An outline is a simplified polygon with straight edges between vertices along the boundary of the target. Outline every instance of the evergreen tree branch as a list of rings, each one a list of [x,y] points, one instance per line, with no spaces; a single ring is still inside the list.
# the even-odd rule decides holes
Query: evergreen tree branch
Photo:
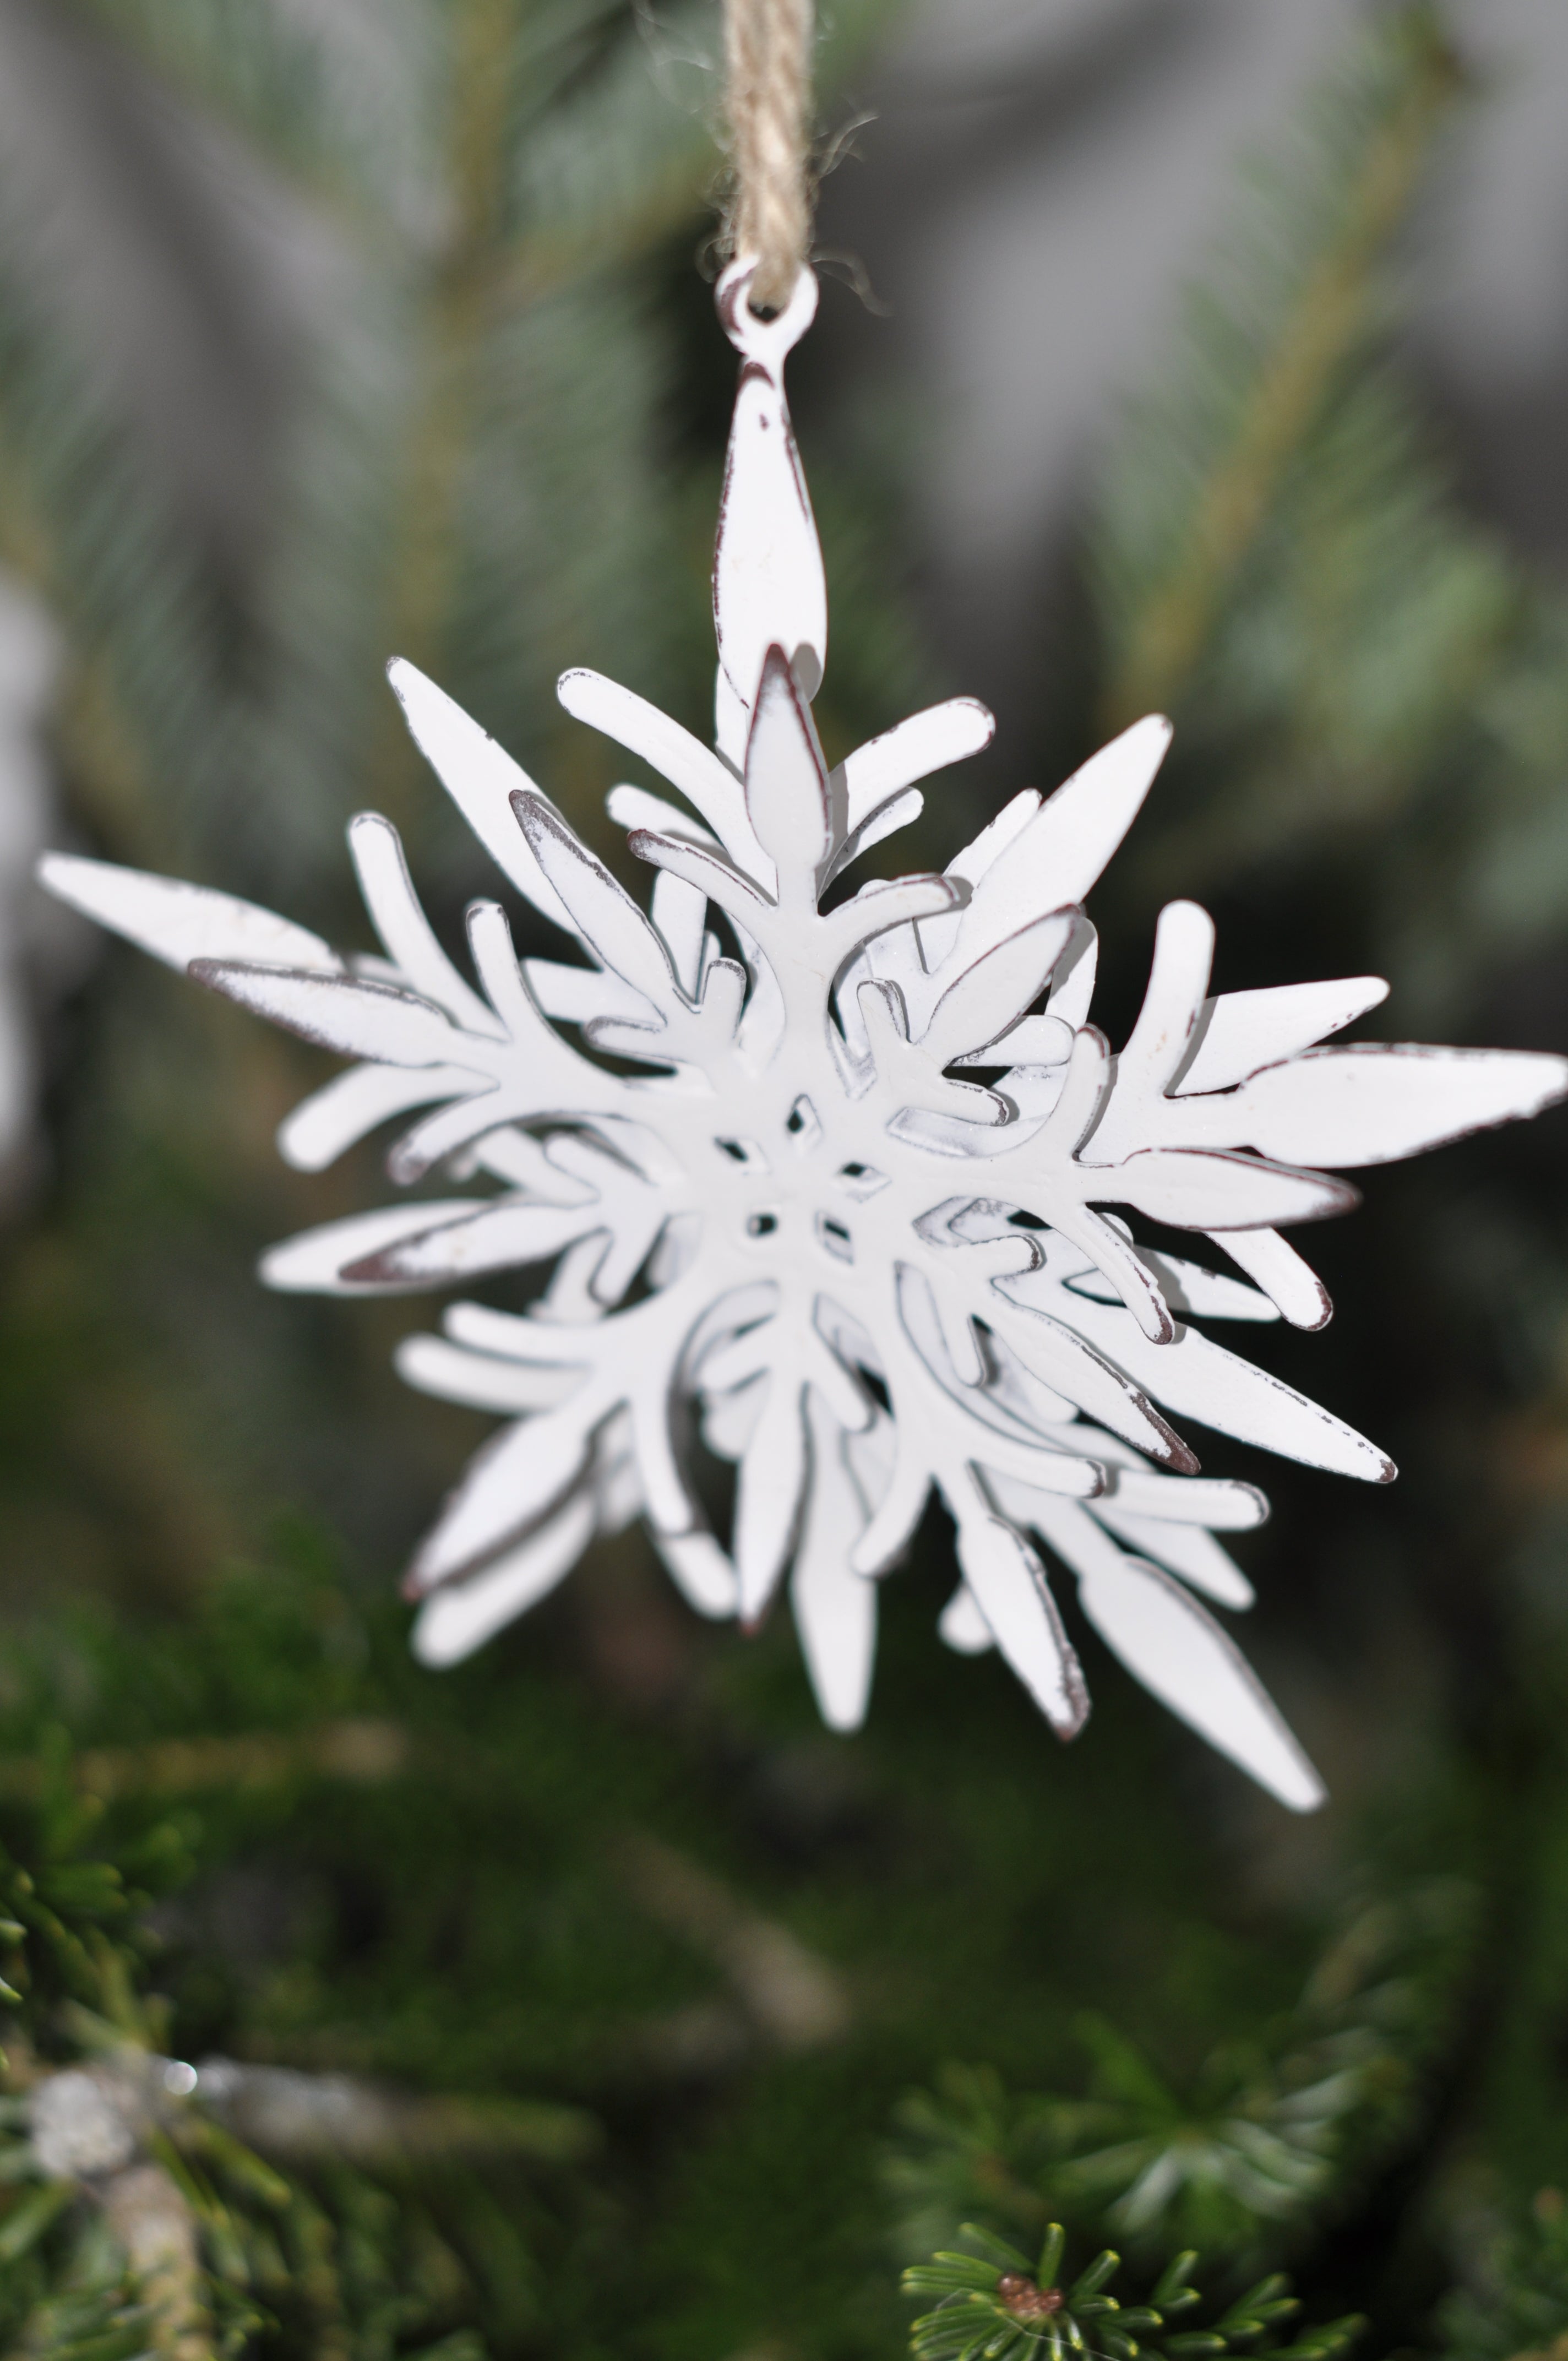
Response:
[[[906,2296],[938,2296],[938,2307],[914,2323],[910,2346],[917,2361],[1067,2361],[1068,2355],[1096,2356],[1096,2361],[1136,2361],[1140,2352],[1176,2361],[1237,2351],[1277,2355],[1279,2361],[1332,2361],[1349,2348],[1366,2325],[1358,2315],[1345,2316],[1282,2341],[1285,2324],[1300,2308],[1283,2275],[1271,2274],[1237,2298],[1202,2330],[1182,2324],[1203,2300],[1190,2278],[1200,2257],[1189,2249],[1168,2259],[1144,2302],[1125,2307],[1107,2292],[1122,2264],[1114,2250],[1103,2249],[1068,2284],[1060,2283],[1067,2238],[1059,2224],[1047,2224],[1036,2261],[974,2224],[960,2231],[973,2251],[943,2252],[905,2272],[902,2284]]]
[[[570,2166],[593,2149],[598,2129],[580,2111],[535,2103],[422,2096],[339,2075],[320,2076],[214,2059],[196,2070],[166,2054],[170,2013],[146,1988],[148,1872],[167,1891],[189,1873],[189,1857],[172,1823],[130,1823],[106,1842],[102,1797],[84,1791],[95,1777],[129,1797],[216,1776],[243,1790],[273,1738],[146,1749],[138,1782],[126,1751],[79,1764],[57,1730],[11,1781],[0,1873],[0,1933],[11,1977],[0,2123],[0,2332],[9,2351],[108,2361],[152,2353],[172,2361],[237,2361],[240,2355],[388,2354],[411,2334],[442,2335],[448,2361],[484,2361],[472,2323],[488,2308],[483,2240],[516,2249],[520,2225],[501,2221],[485,2184],[510,2163]],[[316,1773],[341,1767],[342,1729],[321,1763],[319,1745],[307,1753]]]
[[[278,1785],[307,1776],[375,1783],[396,1775],[407,1766],[410,1741],[405,1729],[391,1720],[355,1716],[299,1731],[243,1733],[196,1739],[162,1739],[137,1747],[89,1748],[72,1756],[69,1772],[74,1790],[105,1804],[124,1797],[187,1795],[212,1788]],[[0,1759],[0,1800],[37,1801],[55,1773],[38,1756]]]
[[[89,798],[110,825],[129,810],[137,814],[149,840],[172,853],[187,835],[212,763],[221,759],[223,698],[222,595],[137,455],[72,334],[27,268],[34,256],[48,269],[48,247],[18,190],[0,191],[0,555],[34,585],[65,629],[71,655],[64,705],[66,742]]]
[[[194,106],[225,120],[307,196],[330,207],[360,231],[424,245],[439,233],[442,205],[434,116],[443,85],[437,26],[420,0],[378,0],[373,16],[338,9],[303,10],[269,0],[73,0],[73,5]]]
[[[1236,383],[1236,347],[1252,345],[1254,335],[1240,316],[1204,323],[1229,347],[1223,436],[1190,485],[1170,554],[1142,573],[1132,552],[1115,598],[1116,626],[1105,700],[1110,726],[1119,729],[1146,710],[1177,703],[1212,637],[1219,615],[1312,425],[1376,313],[1379,265],[1406,214],[1436,133],[1464,85],[1460,67],[1433,8],[1418,0],[1367,39],[1355,153],[1322,158],[1334,173],[1332,189],[1319,189],[1317,210],[1332,199],[1323,241],[1255,346],[1243,386]],[[1199,404],[1212,400],[1212,377],[1200,379]]]
[[[1187,2079],[1168,2077],[1102,2016],[1080,2017],[1078,2029],[1092,2061],[1087,2095],[1012,2094],[992,2070],[948,2068],[936,2089],[906,2099],[887,2173],[909,2247],[948,2235],[958,2215],[973,2211],[1010,2231],[1034,2235],[1050,2213],[1108,2228],[1146,2254],[1157,2244],[1188,2241],[1253,2268],[1288,2238],[1342,2211],[1352,2194],[1411,2135],[1422,2114],[1427,2067],[1440,2050],[1474,1953],[1475,1896],[1458,1881],[1439,1880],[1358,1913],[1330,1940],[1292,2012],[1258,2039],[1228,2038]]]

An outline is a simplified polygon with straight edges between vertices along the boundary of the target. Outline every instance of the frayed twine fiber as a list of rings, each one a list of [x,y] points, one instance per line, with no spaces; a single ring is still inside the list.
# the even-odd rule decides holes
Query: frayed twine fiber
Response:
[[[728,231],[731,251],[759,258],[748,301],[755,311],[782,312],[807,256],[810,231],[809,137],[813,0],[725,0],[727,94],[735,186]]]

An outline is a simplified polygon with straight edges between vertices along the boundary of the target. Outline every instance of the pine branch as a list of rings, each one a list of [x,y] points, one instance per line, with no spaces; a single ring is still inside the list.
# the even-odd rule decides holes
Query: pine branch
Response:
[[[278,816],[287,819],[295,865],[312,865],[351,811],[371,795],[417,843],[436,808],[382,677],[386,656],[397,652],[452,682],[473,680],[477,709],[524,752],[544,745],[554,710],[554,678],[567,661],[663,637],[644,561],[655,476],[642,446],[658,387],[646,329],[616,289],[602,282],[548,288],[565,267],[581,269],[581,250],[546,258],[519,246],[508,224],[505,191],[521,93],[548,117],[544,95],[524,70],[546,43],[511,0],[486,0],[457,16],[445,128],[455,211],[449,235],[429,266],[367,275],[372,293],[327,325],[290,480],[295,491],[265,598],[266,654],[252,732],[251,797],[268,811],[276,869]],[[662,114],[664,103],[643,71],[634,99],[646,116]],[[563,42],[586,13],[576,6],[555,11],[551,38]]]
[[[1398,191],[1413,192],[1420,157],[1450,104],[1454,76],[1430,16],[1409,7],[1362,39],[1346,72],[1317,103],[1296,168],[1257,185],[1244,234],[1193,304],[1176,390],[1136,417],[1109,472],[1091,551],[1113,698],[1126,711],[1165,695],[1179,713],[1171,820],[1145,844],[1145,869],[1216,885],[1350,832],[1400,831],[1387,858],[1368,866],[1376,963],[1401,989],[1411,1022],[1448,1022],[1479,972],[1560,924],[1564,905],[1561,780],[1568,757],[1568,606],[1464,513],[1432,435],[1387,355],[1385,280]]]
[[[1193,2250],[1179,2252],[1166,2264],[1145,2302],[1124,2308],[1107,2290],[1121,2267],[1117,2253],[1104,2249],[1068,2286],[1059,2283],[1067,2239],[1059,2224],[1047,2226],[1037,2261],[971,2223],[960,2233],[979,2253],[946,2252],[905,2271],[901,2284],[906,2296],[938,2296],[938,2309],[915,2321],[910,2344],[917,2361],[1064,2361],[1070,2355],[1094,2354],[1103,2361],[1136,2361],[1140,2351],[1174,2361],[1235,2351],[1277,2355],[1280,2361],[1330,2361],[1348,2349],[1365,2325],[1358,2316],[1346,2316],[1282,2341],[1285,2324],[1300,2309],[1283,2275],[1269,2275],[1237,2299],[1204,2329],[1170,2325],[1187,2319],[1203,2299],[1189,2279],[1200,2257]]]
[[[663,355],[642,304],[613,280],[601,279],[562,290],[496,320],[476,364],[476,395],[453,492],[455,565],[444,604],[440,657],[452,687],[521,752],[544,750],[554,730],[554,679],[573,661],[609,666],[652,674],[671,637],[667,576],[673,521],[667,490],[660,480],[649,427],[664,390]]]
[[[521,273],[555,275],[576,260],[639,250],[660,240],[691,214],[714,170],[713,125],[718,93],[718,22],[716,12],[699,4],[661,11],[656,23],[630,9],[605,24],[590,50],[585,44],[567,72],[564,52],[549,105],[535,105],[518,124],[509,170],[508,209]]]
[[[215,584],[138,457],[125,423],[115,419],[96,372],[49,294],[49,241],[18,188],[0,192],[0,553],[37,587],[68,633],[72,656],[65,711],[67,742],[89,796],[106,818],[128,806],[143,815],[148,837],[169,852],[179,845],[223,743],[223,610]]]
[[[273,0],[75,0],[76,6],[191,104],[225,120],[307,195],[337,210],[361,229],[423,245],[435,234],[442,208],[435,111],[442,87],[440,44],[433,15],[417,0],[378,0],[373,16],[350,9],[302,10]]]
[[[426,360],[419,281],[411,272],[361,263],[351,269],[309,359],[281,467],[280,511],[255,597],[251,675],[236,725],[239,751],[233,776],[214,808],[214,825],[230,834],[258,890],[315,875],[324,867],[350,814],[367,799],[366,774],[383,745],[384,664],[394,649],[389,612],[399,596],[400,517]],[[393,809],[378,778],[376,802]]]
[[[130,1880],[156,1867],[166,1888],[189,1872],[178,1830],[156,1821],[105,1845],[93,1778],[130,1795],[185,1784],[196,1757],[200,1774],[248,1784],[265,1740],[150,1748],[138,1783],[124,1754],[78,1765],[59,1736],[10,1783],[11,1850],[0,1850],[0,1930],[13,1980],[3,1995],[16,2014],[4,2060],[7,2095],[0,2099],[0,2331],[9,2349],[112,2361],[148,2353],[190,2361],[264,2350],[285,2356],[389,2350],[387,2334],[450,2335],[442,2351],[484,2361],[475,2322],[516,2308],[518,2297],[488,2287],[500,2256],[514,2282],[522,2224],[496,2208],[497,2176],[527,2165],[561,2169],[592,2150],[597,2126],[577,2110],[541,2104],[422,2096],[340,2075],[319,2076],[214,2059],[196,2070],[164,2053],[168,2009],[146,1993],[146,1950],[138,1920],[149,1897]]]
[[[1227,286],[1194,303],[1190,319],[1191,355],[1184,393],[1144,431],[1143,472],[1165,463],[1174,481],[1152,527],[1142,498],[1147,481],[1114,489],[1107,500],[1099,566],[1112,647],[1105,703],[1112,727],[1181,698],[1308,435],[1380,313],[1380,275],[1390,240],[1403,222],[1434,138],[1462,86],[1461,71],[1434,10],[1416,0],[1367,36],[1343,89],[1326,97],[1307,156],[1288,180],[1260,186],[1251,235],[1233,263]]]
[[[334,289],[320,310],[288,431],[266,548],[238,590],[214,580],[192,533],[161,512],[129,439],[103,419],[87,357],[64,348],[13,357],[5,410],[13,489],[0,538],[21,546],[69,631],[83,685],[69,704],[69,740],[108,829],[138,857],[179,861],[163,817],[171,788],[181,818],[200,822],[199,861],[266,895],[310,885],[351,811],[372,797],[416,840],[436,806],[381,677],[389,653],[472,681],[472,702],[525,753],[543,755],[554,730],[553,678],[566,661],[598,660],[637,677],[671,652],[671,605],[652,577],[678,530],[648,434],[665,374],[655,337],[606,267],[694,216],[713,162],[707,109],[669,84],[671,57],[690,53],[706,93],[716,16],[706,0],[649,30],[632,0],[465,0],[442,12],[398,0],[366,52],[354,12],[303,16],[275,0],[81,0],[84,9],[191,105],[227,121],[307,199],[337,214]],[[48,263],[20,236],[0,244],[16,267],[13,341],[46,342]],[[838,12],[822,47],[827,77],[844,71],[890,4],[856,0]]]
[[[213,1788],[280,1785],[308,1776],[375,1783],[399,1773],[409,1756],[409,1735],[397,1722],[360,1716],[329,1722],[301,1732],[228,1733],[205,1739],[165,1739],[138,1747],[91,1748],[75,1755],[69,1765],[71,1785],[81,1795],[106,1803],[126,1796],[188,1795]],[[37,1801],[56,1776],[51,1765],[40,1757],[0,1759],[0,1800]]]
[[[1326,1946],[1295,2008],[1258,2041],[1225,2041],[1184,2081],[1168,2076],[1103,2017],[1081,2017],[1077,2027],[1092,2060],[1088,2095],[1011,2094],[992,2070],[948,2068],[935,2092],[906,2100],[887,2175],[910,2246],[949,2234],[956,2216],[974,2211],[1012,2231],[1034,2234],[1054,2211],[1134,2241],[1141,2252],[1182,2239],[1255,2263],[1286,2235],[1338,2211],[1420,2122],[1425,2067],[1440,2050],[1473,1949],[1474,1898],[1458,1882],[1442,1880],[1358,1914]]]

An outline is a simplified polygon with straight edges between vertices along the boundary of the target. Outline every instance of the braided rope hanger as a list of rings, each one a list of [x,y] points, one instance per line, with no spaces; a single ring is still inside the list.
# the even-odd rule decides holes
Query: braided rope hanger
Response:
[[[749,300],[753,311],[782,313],[808,255],[811,213],[808,164],[811,88],[812,0],[725,0],[726,97],[735,181],[728,236],[734,254],[758,258]]]

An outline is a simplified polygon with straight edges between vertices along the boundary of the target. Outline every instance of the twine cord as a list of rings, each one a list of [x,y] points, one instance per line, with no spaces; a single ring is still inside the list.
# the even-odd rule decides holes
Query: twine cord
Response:
[[[725,0],[726,97],[735,183],[728,238],[733,252],[759,258],[748,301],[752,311],[776,313],[784,309],[808,253],[811,212],[808,154],[811,83],[812,0]]]

